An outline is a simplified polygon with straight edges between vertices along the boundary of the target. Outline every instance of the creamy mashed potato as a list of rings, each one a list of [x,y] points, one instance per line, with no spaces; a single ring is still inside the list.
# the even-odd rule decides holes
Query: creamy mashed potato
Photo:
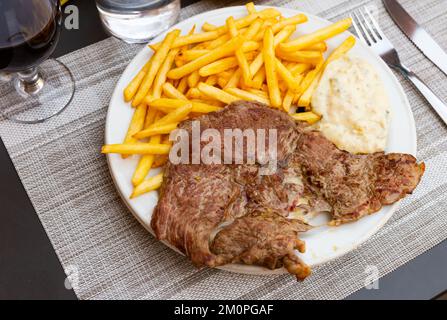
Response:
[[[338,148],[354,153],[371,153],[386,150],[390,113],[390,104],[383,83],[375,68],[362,59],[345,56],[328,65],[312,98],[312,107],[314,112],[322,116],[322,120],[316,124],[316,129],[322,132],[324,136],[336,144]]]

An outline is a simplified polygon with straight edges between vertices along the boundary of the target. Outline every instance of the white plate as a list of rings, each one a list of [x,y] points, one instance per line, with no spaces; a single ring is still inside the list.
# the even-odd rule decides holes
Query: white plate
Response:
[[[320,227],[300,236],[306,242],[307,252],[301,256],[306,263],[312,266],[327,262],[344,254],[356,248],[381,228],[397,208],[398,203],[384,208],[379,212],[357,222],[336,227]],[[413,116],[406,96],[400,84],[386,64],[365,45],[359,41],[351,51],[351,55],[361,57],[376,67],[384,82],[390,98],[393,114],[387,148],[387,152],[400,152],[416,155],[416,134]],[[123,89],[151,56],[151,50],[145,47],[131,62],[124,72],[117,85],[111,100],[107,116],[105,135],[105,144],[122,143],[134,110],[123,99]],[[146,229],[152,233],[150,226],[151,215],[158,198],[157,191],[130,200],[128,196],[132,193],[131,177],[138,160],[136,156],[124,160],[118,155],[112,154],[107,156],[112,177],[123,200],[133,214]],[[231,15],[237,18],[246,15],[245,7],[240,6],[220,9],[204,13],[190,18],[174,26],[185,34],[196,23],[198,31],[205,21],[218,25],[225,24],[225,19]],[[272,271],[261,267],[233,264],[220,267],[225,270],[250,274],[274,274],[286,272],[282,269]],[[299,27],[295,36],[301,33],[308,33],[326,26],[331,23],[314,15],[307,14],[309,21]],[[346,32],[326,42],[330,52],[350,34]],[[297,15],[299,11],[281,8],[276,8],[286,17]],[[158,42],[166,35],[162,34],[153,41]],[[268,7],[258,6],[261,10]]]

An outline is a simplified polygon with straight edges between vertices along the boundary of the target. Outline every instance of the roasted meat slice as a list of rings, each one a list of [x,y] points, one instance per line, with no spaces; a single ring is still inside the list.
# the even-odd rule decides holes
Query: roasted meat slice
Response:
[[[318,132],[303,130],[301,134],[296,151],[290,164],[293,167],[300,168],[304,177],[306,186],[322,199],[326,200],[332,209],[333,221],[335,225],[357,220],[366,215],[379,211],[383,206],[396,202],[414,190],[418,184],[424,172],[425,167],[423,163],[419,165],[413,156],[405,154],[386,154],[380,153],[365,155],[355,155],[340,150],[331,142],[325,138]]]
[[[299,220],[292,220],[287,218],[276,212],[266,210],[262,211],[253,211],[237,219],[227,227],[222,229],[216,236],[211,245],[211,251],[220,257],[222,263],[239,263],[261,265],[271,269],[279,268],[284,266],[291,273],[295,275],[301,281],[310,274],[310,268],[301,261],[297,256],[295,251],[304,252],[305,248],[304,242],[298,239],[298,234],[306,231],[310,229],[308,225]]]
[[[297,256],[296,251],[304,251],[304,243],[298,239],[299,234],[308,230],[309,226],[299,220],[290,219],[290,213],[297,208],[313,211],[329,211],[333,216],[334,224],[353,221],[378,210],[384,205],[393,203],[412,192],[419,182],[424,170],[424,164],[418,164],[413,156],[401,154],[391,154],[353,155],[338,149],[318,132],[312,131],[300,124],[296,125],[287,114],[253,102],[237,102],[228,106],[221,111],[208,114],[195,119],[199,121],[201,130],[215,129],[223,138],[225,129],[277,129],[277,170],[270,175],[260,175],[261,164],[167,164],[158,204],[153,213],[151,225],[157,237],[172,244],[189,257],[196,266],[214,267],[233,262],[261,265],[273,269],[283,266],[291,273],[302,279],[311,271]],[[193,126],[191,120],[183,122],[180,127],[191,133]],[[223,140],[220,156],[224,154]]]

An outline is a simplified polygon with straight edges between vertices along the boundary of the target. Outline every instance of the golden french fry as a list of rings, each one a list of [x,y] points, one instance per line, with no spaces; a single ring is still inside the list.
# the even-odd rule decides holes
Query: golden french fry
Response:
[[[132,178],[132,182],[134,186],[135,186],[142,182],[149,172],[156,156],[149,154],[141,156],[139,162]],[[145,128],[146,128],[150,125],[155,121],[161,119],[161,114],[155,108],[150,108],[146,115]],[[162,136],[151,136],[149,143],[152,144],[159,144]]]
[[[258,41],[262,41],[263,39],[264,34],[267,27],[271,27],[272,25],[272,23],[266,20],[263,20],[263,22],[259,31],[253,38],[253,40]]]
[[[236,88],[226,88],[228,89],[224,89],[224,91],[232,95],[241,99],[242,100],[252,101],[256,101],[269,105],[270,103],[269,99],[256,94],[252,93],[251,92]]]
[[[248,13],[251,14],[256,13],[256,11],[255,6],[253,2],[250,2],[245,5]]]
[[[189,62],[198,58],[210,52],[212,50],[208,49],[191,49],[186,51],[182,52],[181,56],[178,58],[182,60],[182,61]],[[253,41],[247,41],[242,44],[241,48],[244,53],[251,52],[259,49],[261,45],[257,42]]]
[[[205,77],[212,75],[214,75],[224,71],[238,66],[238,62],[236,58],[237,57],[228,57],[216,61],[201,68],[200,68],[198,72],[200,76]]]
[[[322,61],[323,59],[323,55],[321,51],[302,51],[290,52],[286,52],[280,49],[276,49],[277,56],[284,60],[300,63],[305,63],[315,65]]]
[[[126,144],[136,143],[137,141],[138,140],[133,137],[134,134],[142,129],[144,125],[146,113],[147,111],[147,106],[144,104],[140,104],[135,110],[129,126],[124,141],[125,145]],[[127,156],[123,155],[123,159]]]
[[[215,31],[211,31],[209,32],[199,33],[195,34],[180,36],[173,42],[171,47],[173,48],[177,48],[193,44],[217,39],[221,34]],[[150,44],[149,46],[152,50],[157,51],[161,48],[162,43],[157,43],[155,44]]]
[[[265,68],[261,68],[255,75],[252,81],[251,86],[256,89],[261,89],[261,88],[264,83],[266,77]]]
[[[225,88],[227,84],[229,79],[227,79],[224,77],[219,76],[218,79],[217,83],[220,87],[220,88],[224,89]]]
[[[179,49],[172,49],[174,50],[170,50],[170,51],[162,65],[154,81],[152,94],[153,98],[157,99],[161,97],[162,90],[162,86],[166,81],[166,77],[167,73],[171,68],[175,57],[179,51]],[[169,84],[172,86],[173,85],[169,83],[165,84]]]
[[[293,26],[287,26],[276,35],[275,34],[274,41],[274,48],[275,48],[281,43],[289,38],[293,33],[296,29],[295,26],[291,25]],[[253,61],[250,65],[250,72],[253,76],[254,75],[260,70],[264,63],[263,55],[261,51]]]
[[[237,61],[242,73],[242,78],[244,85],[248,86],[250,83],[252,79],[252,75],[250,71],[250,66],[244,54],[239,49],[235,52]]]
[[[255,37],[260,31],[263,24],[263,20],[261,18],[257,18],[249,27],[244,34],[245,39],[247,40],[251,40],[255,38]]]
[[[199,83],[198,88],[201,92],[207,96],[222,102],[229,104],[240,99],[218,88],[211,86],[207,85],[204,83]]]
[[[182,94],[184,94],[185,93],[188,86],[187,83],[187,77],[183,77],[179,82],[178,86],[177,87],[177,91],[181,93]]]
[[[214,86],[217,82],[217,75],[212,75],[208,77],[207,78],[205,82],[208,85]]]
[[[274,8],[268,8],[251,14],[239,19],[237,19],[234,21],[238,29],[241,29],[250,25],[258,18],[265,19],[270,19],[278,17],[282,14]],[[217,27],[209,23],[204,23],[201,29],[205,31],[210,30],[217,31],[223,34],[223,33],[228,32],[226,26]]]
[[[278,22],[272,26],[272,30],[274,34],[278,33],[280,31],[285,27],[291,25],[295,25],[307,22],[308,20],[307,16],[303,14],[298,14],[294,16],[289,18],[284,19]]]
[[[144,134],[141,134],[140,137],[150,137],[157,136],[163,134],[168,134],[172,131],[176,129],[178,125],[178,123],[168,123],[170,124],[155,125],[149,128],[144,130]]]
[[[147,132],[156,127],[167,124],[174,123],[178,123],[184,120],[189,113],[191,112],[192,108],[192,104],[187,101],[182,101],[183,105],[177,108],[160,119],[156,121],[145,129],[135,134],[134,137],[139,139],[142,138],[147,137]]]
[[[225,88],[235,87],[239,84],[241,76],[242,76],[242,71],[239,67],[233,74],[225,86]]]
[[[195,60],[188,63],[183,66],[169,71],[167,77],[173,79],[179,79],[184,76],[193,72],[194,71],[199,69],[204,66],[222,58],[231,53],[235,51],[241,46],[243,42],[243,37],[239,36],[228,41],[228,42],[204,55]]]
[[[159,98],[161,99],[152,100],[149,104],[150,107],[161,111],[166,114],[171,112],[175,110],[180,107],[184,106],[188,101],[175,99],[167,98]]]
[[[104,153],[133,154],[168,154],[170,150],[170,146],[163,144],[135,143],[137,144],[118,144],[104,145],[101,152]]]
[[[290,66],[290,71],[292,74],[292,75],[296,77],[298,75],[302,74],[307,71],[311,69],[313,67],[311,64],[303,63],[298,63],[291,67]]]
[[[221,73],[217,76],[222,77],[227,80],[228,80],[232,77],[235,72],[236,72],[237,68],[235,68],[233,69],[221,72]]]
[[[142,128],[146,128],[149,126],[156,120],[158,113],[157,109],[156,109],[149,107],[148,108],[144,124],[144,127]],[[146,99],[146,105],[148,101],[149,101],[147,97]]]
[[[192,112],[197,113],[208,113],[218,111],[222,109],[221,107],[217,106],[211,105],[207,103],[195,101],[192,101]]]
[[[176,56],[174,60],[177,67],[184,65],[184,61],[181,59],[180,58],[183,52],[187,50],[188,50],[188,45],[187,45],[180,47],[179,53]],[[188,35],[193,35],[196,27],[195,23],[188,33]]]
[[[348,52],[351,48],[353,48],[356,43],[356,40],[354,36],[349,36],[348,38],[344,40],[342,44],[333,51],[329,56],[325,62],[323,66],[323,69],[327,67],[328,64],[337,59],[338,59]]]
[[[297,92],[300,88],[299,83],[296,82],[296,80],[289,70],[283,65],[279,59],[276,59],[276,68],[277,72],[281,78],[286,84],[288,88],[294,92]]]
[[[268,94],[265,92],[264,91],[252,88],[249,88],[246,90],[261,97],[262,98],[269,100]]]
[[[305,50],[314,51],[319,51],[323,52],[327,51],[327,44],[324,42],[319,42],[305,48]]]
[[[301,50],[312,45],[326,40],[347,30],[352,24],[352,18],[348,18],[337,22],[327,27],[321,29],[315,32],[310,34],[304,35],[290,42],[280,44],[280,48],[286,52],[291,52]]]
[[[147,193],[151,191],[154,191],[160,188],[162,184],[163,180],[163,173],[160,173],[155,176],[151,177],[137,185],[134,190],[130,197],[131,199],[139,196],[143,194]]]
[[[289,25],[285,27],[279,32],[274,36],[274,45],[275,49],[279,45],[285,41],[289,39],[289,38],[296,30],[296,26],[293,25]]]
[[[269,27],[266,31],[264,36],[263,49],[263,56],[265,67],[266,76],[269,93],[270,101],[272,106],[276,108],[280,108],[282,103],[280,91],[278,85],[278,81],[276,71],[275,51],[274,44],[274,36],[271,28]]]
[[[174,60],[174,63],[176,67],[180,67],[184,65],[185,63],[185,61],[178,56],[180,55],[177,55]]]
[[[288,90],[283,100],[283,102],[282,106],[285,112],[286,111],[288,113],[290,112],[290,108],[292,104],[295,93],[291,90]]]
[[[180,53],[178,59],[187,62],[194,60],[210,52],[210,50],[204,49],[189,49],[191,50],[187,50]]]
[[[242,18],[238,19],[235,20],[235,25],[238,30],[239,30],[250,25],[258,18],[266,19],[275,18],[281,15],[280,12],[275,9],[271,8],[268,8],[252,14],[250,14]],[[217,28],[215,31],[219,32],[222,34],[228,32],[227,26],[225,25]]]
[[[217,100],[206,97],[206,99],[194,99],[190,100],[193,104],[193,108],[192,109],[198,110],[198,108],[202,108],[202,111],[195,112],[197,113],[206,113],[220,110],[226,105],[222,102],[218,101]],[[196,103],[202,104],[202,106],[197,106],[197,109],[196,109],[195,104]],[[215,109],[210,109],[213,108]]]
[[[175,99],[187,100],[186,96],[181,92],[175,88],[172,84],[168,83],[166,83],[162,85],[163,92],[167,97]],[[148,103],[147,99],[146,102],[147,103]]]
[[[188,100],[195,99],[203,99],[208,98],[197,88],[190,88],[186,94]]]
[[[250,68],[247,60],[241,48],[238,48],[235,52],[236,59],[240,69],[241,69],[242,73],[242,78],[245,84],[251,83],[250,82],[252,77],[250,72]],[[238,33],[238,31],[235,24],[234,19],[231,15],[226,21],[227,27],[231,36],[234,37],[232,38],[237,37]]]
[[[283,81],[281,80],[283,79],[279,79],[278,82],[278,86],[280,90],[281,94],[281,96],[285,95],[285,94],[288,89],[288,88],[287,84]]]
[[[144,136],[143,132],[152,128],[160,125],[172,123],[177,123],[183,121],[192,110],[192,103],[188,101],[181,101],[185,104],[182,104],[184,105],[177,108],[160,119],[156,121],[150,126],[146,129],[135,134],[136,137],[143,136]]]
[[[302,81],[300,86],[300,90],[301,92],[305,92],[311,85],[313,82],[317,77],[323,65],[323,63],[320,63],[320,64],[316,66],[316,68],[312,70],[307,73]]]
[[[294,95],[292,103],[295,104],[297,104],[301,95],[301,93],[298,93]]]
[[[126,102],[127,102],[131,101],[137,92],[151,65],[154,55],[152,55],[148,62],[147,62],[139,72],[132,80],[125,89],[124,92],[124,97]]]
[[[150,107],[155,108],[164,112],[168,113],[173,111],[185,105],[185,100],[172,99],[162,98],[155,100],[151,101]],[[191,101],[192,107],[191,112],[196,113],[207,113],[220,110],[222,109],[220,107],[211,105],[204,103],[193,101]]]
[[[207,22],[205,22],[202,26],[202,30],[206,32],[213,31],[215,31],[218,27],[211,24]]]
[[[305,112],[303,113],[297,113],[292,115],[293,118],[297,121],[305,121],[309,123],[309,124],[313,124],[319,121],[321,118],[320,116],[312,112]]]
[[[140,159],[136,169],[132,177],[132,184],[135,186],[139,185],[146,177],[150,170],[155,158],[155,156],[151,154],[146,154],[148,155],[143,155]],[[153,136],[152,136],[149,142],[151,144],[160,144],[161,136],[159,135],[155,135]]]
[[[198,71],[199,70],[196,70],[189,75],[187,79],[188,85],[191,89],[192,88],[196,87],[200,79],[200,75]]]
[[[211,50],[221,46],[231,39],[230,35],[226,33],[215,39],[215,40],[204,43],[204,47],[201,49],[206,49]],[[194,48],[192,49],[196,49],[198,48]]]
[[[354,46],[356,42],[355,37],[349,36],[341,45],[332,52],[328,58],[324,63],[325,64],[320,64],[312,81],[309,85],[306,90],[303,90],[303,93],[300,98],[298,102],[299,106],[309,107],[313,93],[315,90],[324,71],[328,64],[337,59],[338,59],[345,54]]]
[[[226,19],[226,26],[229,33],[231,37],[235,38],[238,34],[238,31],[234,21],[234,18],[231,16]]]
[[[178,36],[181,32],[178,30],[174,30],[169,33],[163,41],[161,45],[159,50],[155,52],[153,60],[147,73],[140,86],[132,103],[133,106],[138,106],[143,100],[148,93],[152,85],[156,75],[158,71],[166,57],[174,41]]]

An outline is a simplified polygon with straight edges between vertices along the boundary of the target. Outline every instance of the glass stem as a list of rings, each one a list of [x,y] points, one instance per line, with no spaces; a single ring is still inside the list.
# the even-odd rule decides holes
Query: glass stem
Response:
[[[15,87],[19,94],[25,97],[30,96],[38,94],[43,87],[44,83],[44,79],[43,79],[38,71],[37,67],[34,67],[21,72],[18,72],[15,81]]]

